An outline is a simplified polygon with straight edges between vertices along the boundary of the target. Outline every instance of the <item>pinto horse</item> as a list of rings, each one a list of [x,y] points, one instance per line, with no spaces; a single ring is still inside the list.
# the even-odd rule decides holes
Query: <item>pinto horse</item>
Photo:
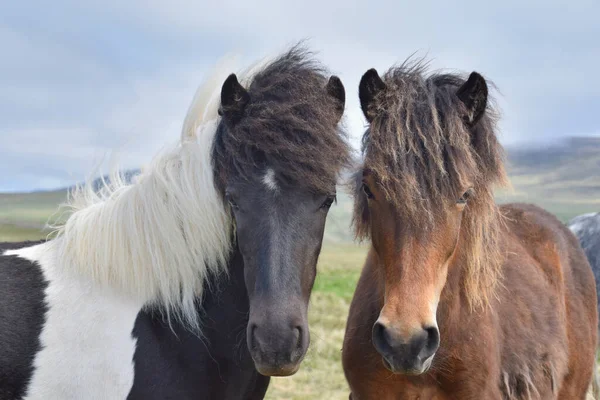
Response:
[[[552,215],[535,206],[523,204],[495,205],[492,187],[508,183],[503,165],[503,151],[495,132],[496,113],[488,95],[488,85],[483,77],[474,71],[466,80],[455,74],[428,74],[422,62],[409,62],[389,70],[382,79],[374,69],[367,71],[360,82],[359,93],[362,110],[370,125],[363,138],[364,163],[356,176],[354,222],[358,237],[370,237],[371,245],[351,306],[343,347],[343,364],[353,400],[376,399],[492,399],[585,399],[595,366],[597,311],[593,273],[574,235]]]
[[[263,399],[271,375],[291,375],[298,369],[309,344],[307,309],[322,241],[326,215],[335,198],[336,180],[350,159],[350,148],[339,124],[345,105],[344,87],[336,76],[327,78],[325,70],[301,47],[297,46],[275,59],[255,69],[240,81],[233,73],[222,83],[220,97],[212,95],[222,82],[223,68],[199,90],[187,116],[180,142],[157,157],[132,184],[114,178],[98,192],[88,186],[75,192],[69,204],[75,209],[54,240],[36,243],[2,244],[0,251],[0,399]]]

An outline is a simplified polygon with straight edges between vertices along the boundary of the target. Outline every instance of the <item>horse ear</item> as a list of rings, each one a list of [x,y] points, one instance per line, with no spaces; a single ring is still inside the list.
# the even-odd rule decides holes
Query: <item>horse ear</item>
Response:
[[[219,109],[219,115],[223,116],[225,119],[232,123],[236,123],[242,118],[244,110],[250,100],[250,96],[246,89],[239,83],[235,74],[231,74],[225,81],[221,90],[221,105]]]
[[[456,92],[457,97],[465,104],[467,111],[467,115],[465,116],[465,120],[470,126],[474,126],[484,114],[486,108],[488,95],[488,88],[485,79],[478,72],[472,72],[467,80]]]
[[[375,112],[371,109],[371,105],[376,95],[382,91],[385,90],[386,86],[376,70],[373,68],[367,71],[362,77],[359,86],[359,97],[363,113],[370,124],[375,117]]]
[[[326,86],[326,90],[328,94],[334,99],[335,103],[335,110],[337,113],[336,118],[337,116],[336,124],[340,120],[344,112],[346,95],[345,94],[345,89],[339,77],[335,76],[331,76]]]

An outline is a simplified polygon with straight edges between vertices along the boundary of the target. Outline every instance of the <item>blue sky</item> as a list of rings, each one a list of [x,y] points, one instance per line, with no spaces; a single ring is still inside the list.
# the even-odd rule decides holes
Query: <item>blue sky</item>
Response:
[[[358,106],[357,87],[361,74],[373,66],[381,72],[415,52],[430,57],[433,67],[465,71],[477,70],[495,82],[501,93],[497,96],[503,112],[501,139],[506,144],[553,141],[565,136],[599,134],[600,82],[597,78],[600,67],[600,4],[597,0],[549,1],[457,2],[397,1],[381,2],[353,1],[186,1],[176,0],[84,1],[56,0],[51,2],[5,1],[0,4],[0,191],[20,191],[61,187],[83,179],[107,154],[118,150],[120,164],[128,168],[148,162],[157,150],[176,139],[187,107],[204,73],[225,54],[238,53],[247,64],[305,37],[332,71],[341,77],[347,89],[347,123],[356,144],[365,124]]]

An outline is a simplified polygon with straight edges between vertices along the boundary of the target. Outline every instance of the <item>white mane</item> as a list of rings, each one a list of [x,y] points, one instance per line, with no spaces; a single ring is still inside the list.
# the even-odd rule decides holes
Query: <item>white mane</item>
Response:
[[[109,285],[143,302],[156,304],[169,315],[174,315],[198,329],[197,299],[201,296],[208,276],[223,271],[231,248],[231,218],[214,186],[211,159],[211,148],[219,118],[217,112],[219,101],[218,95],[222,82],[233,69],[226,63],[221,63],[197,91],[184,121],[181,139],[176,145],[156,156],[149,166],[131,184],[125,183],[116,172],[101,190],[95,191],[91,182],[79,187],[71,195],[66,205],[73,213],[64,224],[57,229],[57,238],[48,244],[55,251],[64,268],[103,285]]]

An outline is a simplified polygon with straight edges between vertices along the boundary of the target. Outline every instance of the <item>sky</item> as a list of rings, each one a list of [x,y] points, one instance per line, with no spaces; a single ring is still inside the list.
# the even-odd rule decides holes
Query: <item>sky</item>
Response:
[[[480,1],[319,1],[209,0],[194,1],[122,0],[32,1],[0,1],[0,193],[65,187],[83,179],[99,164],[115,153],[122,168],[134,168],[149,162],[155,152],[177,140],[187,108],[204,74],[226,54],[238,54],[244,65],[276,53],[302,39],[344,84],[347,92],[346,123],[355,145],[366,127],[358,102],[358,83],[363,73],[374,66],[381,73],[413,54],[429,58],[432,68],[467,72],[478,71],[497,85],[496,97],[501,108],[500,140],[507,145],[553,142],[570,135],[600,135],[600,79],[600,23],[600,4],[597,0],[484,2]]]

